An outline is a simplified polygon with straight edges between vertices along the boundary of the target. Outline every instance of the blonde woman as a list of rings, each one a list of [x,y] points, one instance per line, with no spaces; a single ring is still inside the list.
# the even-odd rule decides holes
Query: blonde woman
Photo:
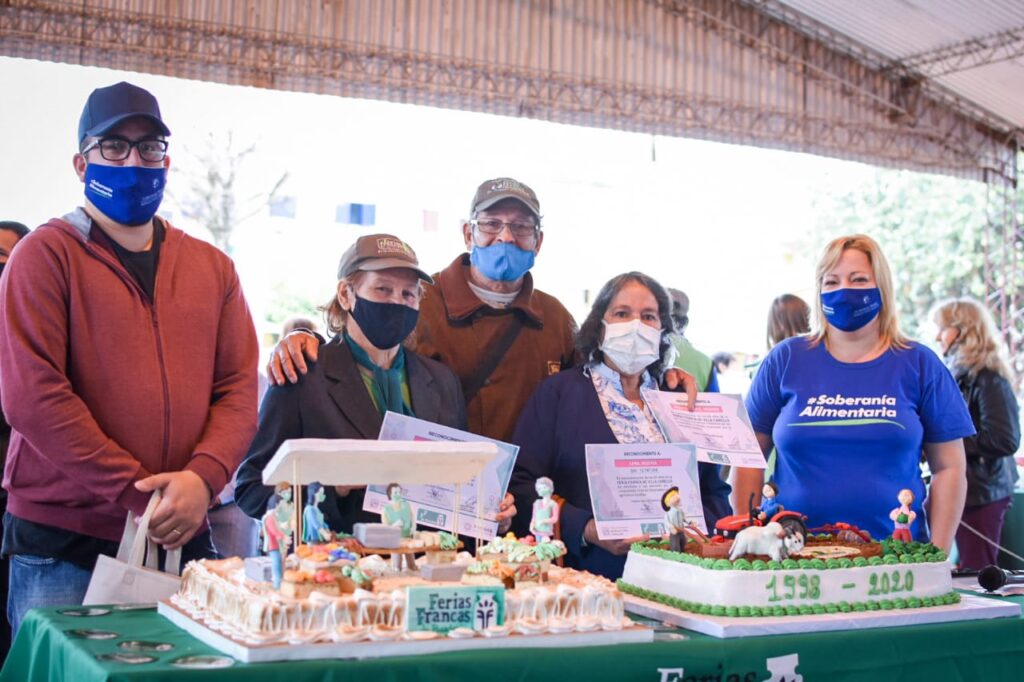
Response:
[[[918,520],[913,532],[916,540],[929,539],[948,551],[961,513],[966,489],[963,438],[975,432],[953,377],[931,350],[906,338],[898,327],[890,268],[876,242],[863,234],[834,239],[825,248],[816,271],[815,325],[810,334],[786,339],[772,349],[758,371],[745,403],[763,452],[778,449],[774,479],[779,488],[778,499],[786,508],[807,514],[810,528],[837,521],[853,523],[876,538],[886,538],[893,529],[888,516],[892,501],[904,487],[913,491]],[[737,474],[738,498],[744,505],[752,492],[756,497],[763,484],[761,470],[741,469]],[[917,464],[923,449],[933,473],[926,525],[920,504],[927,497]]]
[[[977,569],[996,563],[997,549],[992,543],[999,543],[1006,510],[1010,505],[1018,475],[1013,457],[1020,444],[1019,408],[1011,383],[1012,376],[1005,355],[1005,347],[988,310],[972,297],[941,301],[934,306],[929,316],[938,327],[937,341],[966,401],[977,435],[965,438],[967,493],[962,525],[955,532],[961,567]]]

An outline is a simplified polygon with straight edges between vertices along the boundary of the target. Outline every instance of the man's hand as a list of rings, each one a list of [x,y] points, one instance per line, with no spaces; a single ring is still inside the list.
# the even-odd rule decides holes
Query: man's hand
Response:
[[[498,522],[497,535],[503,535],[508,532],[513,518],[517,512],[513,496],[507,492],[499,506],[499,510],[495,518]]]
[[[649,536],[642,536],[624,539],[614,540],[602,540],[598,538],[595,519],[590,519],[584,529],[584,538],[588,544],[599,546],[614,555],[621,556],[627,554],[633,543],[649,540]]]
[[[669,389],[674,390],[681,385],[683,386],[687,395],[687,409],[691,411],[694,409],[698,391],[698,386],[696,378],[691,374],[679,368],[669,368],[664,375],[664,382]]]
[[[192,538],[204,523],[211,498],[209,489],[206,484],[196,473],[187,470],[179,472],[156,474],[136,482],[135,486],[138,491],[150,493],[158,489],[162,490],[162,497],[150,520],[149,536],[156,542],[169,550],[179,548]]]
[[[297,330],[289,334],[279,341],[272,353],[267,365],[266,371],[269,382],[276,386],[282,386],[288,383],[297,383],[300,374],[306,374],[308,370],[306,358],[311,362],[315,362],[318,357],[319,343],[318,339],[307,331]]]

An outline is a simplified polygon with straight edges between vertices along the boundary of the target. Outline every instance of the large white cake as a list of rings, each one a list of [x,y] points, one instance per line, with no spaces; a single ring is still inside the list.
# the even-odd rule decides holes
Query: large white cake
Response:
[[[735,560],[701,558],[692,554],[674,552],[657,542],[637,543],[630,551],[619,587],[624,592],[687,611],[716,616],[774,616],[914,608],[956,603],[960,597],[952,588],[951,566],[943,552],[928,544],[888,542],[866,544],[863,552],[876,554],[868,559],[856,547],[845,547],[824,536],[807,545],[804,552],[781,562],[769,561],[767,557]],[[799,558],[831,554],[835,558]]]

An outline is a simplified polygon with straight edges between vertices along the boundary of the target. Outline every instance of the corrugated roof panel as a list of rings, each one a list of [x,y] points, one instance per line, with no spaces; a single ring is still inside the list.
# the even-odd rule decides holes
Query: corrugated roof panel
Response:
[[[1014,30],[1024,31],[1024,2],[1017,0],[860,0],[856,2],[809,0],[778,0],[780,4],[797,11],[887,58],[898,60],[916,57],[952,46]],[[925,76],[934,76],[934,83],[974,103],[1018,128],[1024,128],[1024,68],[1019,68],[1024,62],[975,65],[985,61],[985,52],[945,68],[940,64],[924,64],[919,67]],[[1024,50],[1024,37],[1016,44]],[[948,68],[959,69],[954,73],[946,75]]]
[[[997,33],[1005,30],[1024,26],[1024,3],[1016,0],[778,0],[782,3],[891,58],[901,58],[974,37]]]
[[[1024,60],[998,62],[942,77],[939,82],[968,99],[982,104],[996,114],[1024,128]]]
[[[570,123],[755,144],[983,178],[992,167],[1005,178],[1015,174],[1005,124],[974,109],[907,88],[897,72],[877,67],[886,61],[834,35],[841,31],[859,46],[872,41],[886,50],[918,51],[948,39],[955,27],[982,26],[942,9],[959,6],[947,0],[935,0],[931,15],[912,2],[815,2],[821,21],[831,22],[836,31],[806,31],[778,20],[780,4],[772,0],[210,0],[11,0],[0,8],[0,53],[266,87],[391,100],[523,116]],[[979,89],[975,100],[997,112],[1023,110],[1016,99],[1023,86],[1009,95]],[[998,13],[1006,1],[974,2],[974,22],[1024,14],[1018,1],[1015,14]],[[1013,83],[1017,68],[992,68],[993,78]],[[951,79],[950,83],[966,93],[977,81]],[[864,10],[889,11],[884,17]],[[781,13],[796,20],[794,9]]]

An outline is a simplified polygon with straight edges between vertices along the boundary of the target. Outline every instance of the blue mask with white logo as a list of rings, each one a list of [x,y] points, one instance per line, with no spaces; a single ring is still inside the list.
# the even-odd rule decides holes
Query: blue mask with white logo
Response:
[[[521,249],[513,243],[496,243],[485,247],[474,245],[471,252],[470,259],[472,264],[489,279],[497,281],[515,281],[524,276],[534,266],[535,252]]]
[[[111,166],[96,164],[88,164],[85,173],[85,195],[93,205],[107,217],[121,225],[136,226],[145,224],[153,218],[162,200],[166,179],[166,171],[165,167],[151,168],[136,166]]]
[[[876,318],[881,308],[882,303],[879,288],[844,288],[821,294],[821,300],[825,316],[829,324],[841,330],[849,332],[855,331],[863,327]]]

